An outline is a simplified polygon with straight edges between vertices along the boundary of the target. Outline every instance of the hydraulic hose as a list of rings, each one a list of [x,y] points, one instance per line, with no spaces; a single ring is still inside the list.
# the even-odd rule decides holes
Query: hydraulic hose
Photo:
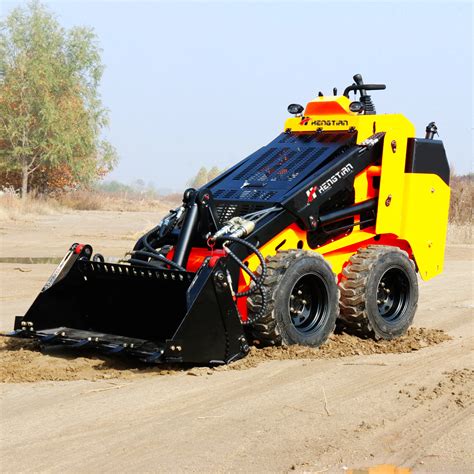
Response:
[[[185,268],[178,264],[167,258],[163,255],[155,251],[156,252],[150,252],[139,250],[132,252],[132,255],[137,255],[147,257],[158,260],[164,263],[173,267],[178,270],[182,271],[186,271]]]
[[[139,249],[131,251],[131,255],[140,257],[141,256],[157,260],[176,269],[181,271],[185,271],[185,268],[167,258],[156,250],[150,243],[149,240],[152,235],[160,231],[161,227],[161,224],[159,224],[146,233],[140,240],[146,250]],[[139,264],[143,265],[148,264],[155,268],[157,266],[139,258],[131,258],[128,263]],[[171,232],[177,223],[177,219],[175,219],[168,228],[166,232],[165,236]],[[164,237],[162,235],[158,240],[158,241]]]
[[[267,272],[267,268],[265,260],[263,256],[256,246],[240,238],[231,236],[221,236],[216,239],[216,241],[229,241],[237,243],[247,247],[257,256],[260,262],[261,268],[261,273],[259,277],[256,277],[254,273],[250,271],[246,265],[227,247],[225,247],[227,253],[251,278],[255,284],[254,288],[240,293],[236,293],[237,297],[243,296],[247,296],[255,292],[257,288],[261,287],[266,276]]]
[[[155,232],[159,230],[159,226],[156,227],[143,236],[143,243],[146,248],[152,253],[158,253],[154,247],[148,242],[149,237]]]
[[[267,297],[266,292],[263,286],[260,286],[258,290],[260,292],[261,296],[261,305],[260,309],[257,314],[251,317],[248,317],[248,319],[241,323],[245,326],[253,324],[257,322],[262,318],[266,311],[267,307]]]
[[[160,230],[160,224],[152,229],[143,236],[141,240],[146,250],[134,250],[131,255],[140,255],[158,260],[176,269],[181,271],[185,271],[184,267],[168,259],[156,250],[149,242],[150,236]],[[173,229],[176,224],[176,221],[172,226],[167,233],[169,233]],[[135,260],[140,261],[139,258]]]
[[[236,256],[236,254],[231,251],[224,242],[223,247],[226,253],[238,264],[241,269],[247,273],[252,280],[256,283],[260,280],[259,279],[241,260]]]
[[[267,272],[267,268],[265,260],[263,256],[256,246],[238,237],[226,236],[221,236],[216,239],[216,241],[229,241],[240,244],[247,247],[249,249],[258,257],[261,265],[261,272],[258,278],[237,256],[237,255],[224,245],[226,252],[250,277],[254,283],[254,286],[245,291],[234,294],[237,298],[251,295],[258,291],[262,298],[260,310],[253,317],[249,317],[246,321],[242,321],[243,326],[253,324],[259,320],[265,313],[267,305],[267,296],[263,285]]]

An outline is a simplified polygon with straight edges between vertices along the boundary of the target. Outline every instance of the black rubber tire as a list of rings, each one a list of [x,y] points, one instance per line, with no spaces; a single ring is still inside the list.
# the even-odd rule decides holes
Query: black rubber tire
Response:
[[[392,339],[403,335],[412,323],[417,308],[418,298],[418,284],[414,261],[409,258],[407,253],[396,247],[371,245],[366,248],[361,248],[350,259],[348,265],[344,268],[339,286],[341,295],[340,302],[340,317],[347,328],[362,336],[374,337],[378,339]],[[387,289],[389,294],[385,300],[383,294]],[[385,288],[385,280],[390,287]],[[387,301],[388,297],[392,300]]]
[[[251,343],[259,347],[298,344],[315,347],[324,343],[334,330],[336,321],[339,311],[339,293],[335,276],[326,260],[316,252],[300,250],[279,251],[276,255],[267,259],[267,274],[263,286],[268,298],[267,310],[257,322],[247,327],[247,335]],[[249,297],[247,301],[249,316],[256,314],[260,311],[261,296],[256,294]],[[291,315],[290,310],[297,312],[291,306],[295,300],[295,293],[301,288],[306,292],[302,295],[297,297],[301,312],[305,311],[307,316]]]

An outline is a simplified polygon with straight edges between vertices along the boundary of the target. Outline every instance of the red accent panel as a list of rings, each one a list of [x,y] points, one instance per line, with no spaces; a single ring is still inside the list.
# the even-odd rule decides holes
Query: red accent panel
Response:
[[[74,253],[79,254],[81,253],[84,246],[84,244],[81,244],[77,245],[74,251]]]
[[[221,257],[225,256],[225,252],[222,250],[216,250],[212,253],[210,249],[204,248],[192,248],[186,266],[186,270],[190,272],[195,272],[199,269],[203,262],[206,257],[211,257],[210,265],[212,268]],[[174,254],[174,248],[165,256],[169,259],[172,259]]]
[[[217,262],[221,257],[219,256],[212,256],[208,264],[209,267],[212,268],[214,267]]]
[[[328,102],[309,102],[306,107],[304,114],[307,115],[338,115],[342,114],[347,115],[348,113],[338,102],[334,101],[330,101]]]
[[[240,297],[242,298],[237,298],[237,307],[240,317],[242,321],[246,321],[248,319],[247,304],[247,297]]]
[[[242,321],[246,321],[248,318],[247,301],[247,297],[241,297],[236,299],[237,307],[238,311],[240,315]],[[243,271],[241,270],[239,274],[238,292],[242,292],[248,290],[249,286],[247,285],[245,280]]]

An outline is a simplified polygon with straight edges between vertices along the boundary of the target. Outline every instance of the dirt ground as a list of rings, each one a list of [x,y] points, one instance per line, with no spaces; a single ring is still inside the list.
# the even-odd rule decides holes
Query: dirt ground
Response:
[[[89,357],[72,358],[61,353],[40,354],[33,345],[0,339],[0,472],[184,472],[272,471],[339,472],[387,463],[411,468],[416,472],[473,472],[474,405],[473,324],[473,246],[449,246],[444,274],[428,283],[420,282],[420,301],[414,329],[397,342],[362,341],[346,334],[335,335],[320,351],[301,347],[253,350],[249,357],[227,368],[148,368],[132,366],[120,360]],[[105,256],[120,256],[131,247],[139,234],[157,222],[157,213],[103,212],[97,211],[48,216],[0,223],[0,257],[61,257],[72,242],[90,243]],[[23,314],[55,266],[50,264],[0,263],[0,331],[11,330],[14,316]]]

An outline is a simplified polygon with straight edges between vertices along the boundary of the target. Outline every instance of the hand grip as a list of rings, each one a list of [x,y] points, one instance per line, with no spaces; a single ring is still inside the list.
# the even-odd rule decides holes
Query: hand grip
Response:
[[[347,97],[350,91],[369,90],[385,90],[387,85],[383,84],[362,84],[360,85],[352,85],[347,87],[344,91],[343,95]]]

